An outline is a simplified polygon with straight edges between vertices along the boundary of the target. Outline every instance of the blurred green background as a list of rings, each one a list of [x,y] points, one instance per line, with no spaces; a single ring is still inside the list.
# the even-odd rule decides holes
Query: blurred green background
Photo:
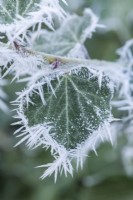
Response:
[[[130,157],[130,162],[125,164],[126,158],[123,158],[123,149],[128,146],[127,138],[123,132],[118,134],[117,143],[112,147],[110,143],[104,143],[97,149],[98,155],[97,157],[92,151],[89,156],[84,166],[84,169],[74,173],[74,177],[65,178],[62,174],[55,185],[53,176],[42,181],[39,178],[43,172],[43,169],[35,169],[35,166],[47,163],[51,158],[50,153],[41,149],[30,151],[23,145],[16,148],[13,147],[17,141],[13,133],[17,127],[9,125],[15,120],[11,117],[12,112],[7,115],[0,111],[0,200],[107,200],[133,200],[133,161]],[[124,44],[126,40],[133,38],[133,0],[126,0],[68,0],[70,12],[75,12],[80,15],[83,11],[84,8],[91,7],[100,19],[100,23],[106,25],[105,29],[101,29],[94,33],[92,40],[86,40],[86,46],[88,50],[90,57],[93,58],[109,60],[117,60],[116,50]],[[4,88],[8,95],[7,103],[11,109],[11,107],[9,102],[14,100],[16,97],[15,93],[24,87],[20,84],[10,83]],[[130,166],[130,174],[128,169]]]

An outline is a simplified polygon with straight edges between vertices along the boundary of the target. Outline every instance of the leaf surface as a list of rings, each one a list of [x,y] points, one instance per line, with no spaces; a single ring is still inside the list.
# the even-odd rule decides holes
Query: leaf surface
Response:
[[[40,97],[35,93],[32,95],[31,100],[36,104],[30,104],[27,109],[27,106],[25,106],[24,113],[28,121],[30,127],[40,124],[48,123],[53,126],[50,131],[50,135],[60,144],[65,146],[68,149],[73,149],[83,142],[96,130],[110,117],[110,102],[112,94],[109,85],[110,81],[108,77],[104,76],[102,80],[102,84],[100,88],[99,85],[98,78],[91,73],[88,68],[84,67],[77,71],[74,70],[69,74],[62,76],[58,79],[55,79],[51,81],[52,86],[55,92],[55,96],[52,91],[46,83],[43,87],[46,104],[47,105],[43,105]]]

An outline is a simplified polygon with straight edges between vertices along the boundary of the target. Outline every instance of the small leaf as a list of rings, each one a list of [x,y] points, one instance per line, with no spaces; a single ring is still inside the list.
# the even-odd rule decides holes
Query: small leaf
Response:
[[[97,26],[98,18],[94,15],[90,9],[86,9],[84,12],[83,16],[81,16],[73,15],[67,18],[65,22],[61,25],[61,27],[54,32],[46,31],[48,30],[42,31],[39,38],[37,33],[37,35],[36,41],[33,44],[33,48],[37,49],[35,50],[43,51],[50,54],[65,56],[82,58],[86,58],[87,56],[87,51],[84,46],[84,43],[87,38],[92,36],[92,34],[95,30]],[[74,54],[75,52],[76,50],[76,55]]]
[[[88,68],[83,67],[79,70],[72,70],[71,74],[67,74],[51,81],[52,88],[55,92],[55,96],[52,91],[47,84],[43,84],[44,95],[46,103],[47,104],[43,105],[41,99],[37,93],[34,93],[31,98],[31,101],[35,103],[28,106],[24,105],[24,114],[27,118],[29,127],[33,127],[37,125],[48,124],[52,127],[49,132],[52,137],[59,145],[63,145],[67,149],[75,149],[81,143],[86,141],[89,136],[93,134],[94,131],[98,130],[101,125],[110,118],[110,102],[112,93],[109,86],[110,79],[104,75],[102,80],[101,87],[99,87],[98,77],[91,73]]]

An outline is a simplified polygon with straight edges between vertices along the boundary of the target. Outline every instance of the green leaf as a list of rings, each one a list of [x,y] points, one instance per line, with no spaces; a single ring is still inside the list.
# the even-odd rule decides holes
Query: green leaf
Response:
[[[107,76],[103,76],[101,87],[99,84],[98,77],[93,74],[88,68],[84,67],[77,70],[72,70],[70,74],[66,74],[62,76],[51,81],[52,86],[55,92],[55,96],[52,91],[47,84],[43,85],[45,101],[46,101],[46,105],[42,104],[41,99],[38,94],[34,93],[30,99],[36,104],[29,104],[28,109],[25,105],[24,113],[28,121],[29,128],[36,125],[49,123],[52,127],[50,131],[50,135],[60,144],[65,146],[67,150],[68,149],[73,149],[83,142],[96,130],[106,121],[110,118],[110,102],[112,94],[109,86],[110,80]]]
[[[65,22],[60,26],[60,28],[53,32],[51,32],[47,30],[42,31],[42,32],[38,38],[38,35],[33,45],[34,50],[43,51],[46,53],[63,56],[78,57],[86,58],[88,53],[84,46],[84,43],[87,38],[87,37],[91,37],[92,33],[93,31],[94,33],[97,23],[97,17],[89,10],[91,9],[86,9],[84,12],[83,16],[73,15],[67,18]],[[75,51],[78,55],[74,56],[73,55]]]
[[[19,15],[24,16],[29,12],[34,10],[34,4],[40,2],[40,0],[28,0],[30,1],[24,0],[5,0],[1,2],[0,3],[0,23],[4,24],[13,22],[16,17],[16,15]]]

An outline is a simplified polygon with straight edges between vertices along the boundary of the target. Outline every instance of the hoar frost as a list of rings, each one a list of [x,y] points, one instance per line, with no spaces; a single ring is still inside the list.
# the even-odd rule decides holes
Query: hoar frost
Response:
[[[58,173],[67,175],[69,173],[73,176],[73,170],[72,161],[76,159],[77,168],[82,167],[86,157],[88,156],[88,152],[93,150],[97,154],[96,149],[100,142],[106,140],[112,141],[110,129],[110,123],[114,120],[111,113],[111,106],[112,97],[114,93],[114,85],[119,91],[119,97],[124,99],[125,104],[121,103],[123,109],[127,109],[132,106],[132,83],[130,73],[132,70],[132,54],[131,49],[132,41],[128,42],[119,52],[121,58],[116,63],[94,60],[86,60],[89,56],[84,44],[87,38],[91,38],[97,27],[102,27],[98,23],[98,19],[90,9],[85,9],[83,16],[72,15],[68,15],[61,6],[58,0],[40,0],[30,1],[27,5],[27,1],[18,0],[14,1],[6,0],[8,1],[0,1],[1,12],[0,19],[0,31],[2,35],[0,38],[0,59],[3,78],[9,73],[13,75],[13,80],[21,82],[26,82],[26,88],[22,91],[17,93],[18,97],[13,103],[16,107],[16,124],[21,126],[15,133],[19,140],[16,146],[25,142],[29,149],[40,147],[47,149],[50,148],[52,154],[54,159],[53,163],[49,163],[41,166],[47,168],[41,178],[43,179],[48,176],[54,173],[56,182]],[[2,88],[5,83],[4,79],[0,79],[0,108],[6,112],[7,108],[4,103],[5,95]],[[54,30],[54,19],[55,15],[60,25],[58,29]],[[34,49],[44,51],[43,53],[33,51],[25,46],[29,44]],[[50,30],[44,30],[44,23],[48,28]],[[7,3],[12,7],[9,11]],[[119,101],[112,103],[113,105],[117,105]],[[129,68],[124,70],[127,63]],[[7,40],[7,43],[3,42],[3,38]],[[66,4],[66,0],[61,1]],[[26,4],[26,6],[20,7]]]
[[[77,163],[77,169],[83,166],[83,162],[87,156],[88,151],[93,150],[96,152],[96,147],[100,141],[111,138],[109,128],[109,123],[113,120],[110,111],[110,103],[112,96],[112,87],[109,88],[111,81],[104,73],[99,87],[98,77],[99,73],[98,70],[88,67],[82,67],[79,69],[73,69],[67,74],[55,77],[50,81],[50,85],[46,82],[41,82],[41,91],[36,88],[30,92],[27,100],[26,90],[22,93],[16,102],[19,106],[17,118],[20,118],[20,121],[16,123],[22,125],[20,135],[18,129],[16,132],[19,138],[22,138],[17,145],[23,142],[30,148],[36,148],[41,145],[44,148],[51,148],[51,153],[55,160],[53,164],[43,165],[43,167],[49,167],[41,178],[44,178],[53,172],[55,172],[55,180],[57,177],[57,171],[60,172],[64,171],[67,176],[67,173],[72,174],[72,166],[71,162],[74,158]],[[55,171],[53,169],[57,167]]]

